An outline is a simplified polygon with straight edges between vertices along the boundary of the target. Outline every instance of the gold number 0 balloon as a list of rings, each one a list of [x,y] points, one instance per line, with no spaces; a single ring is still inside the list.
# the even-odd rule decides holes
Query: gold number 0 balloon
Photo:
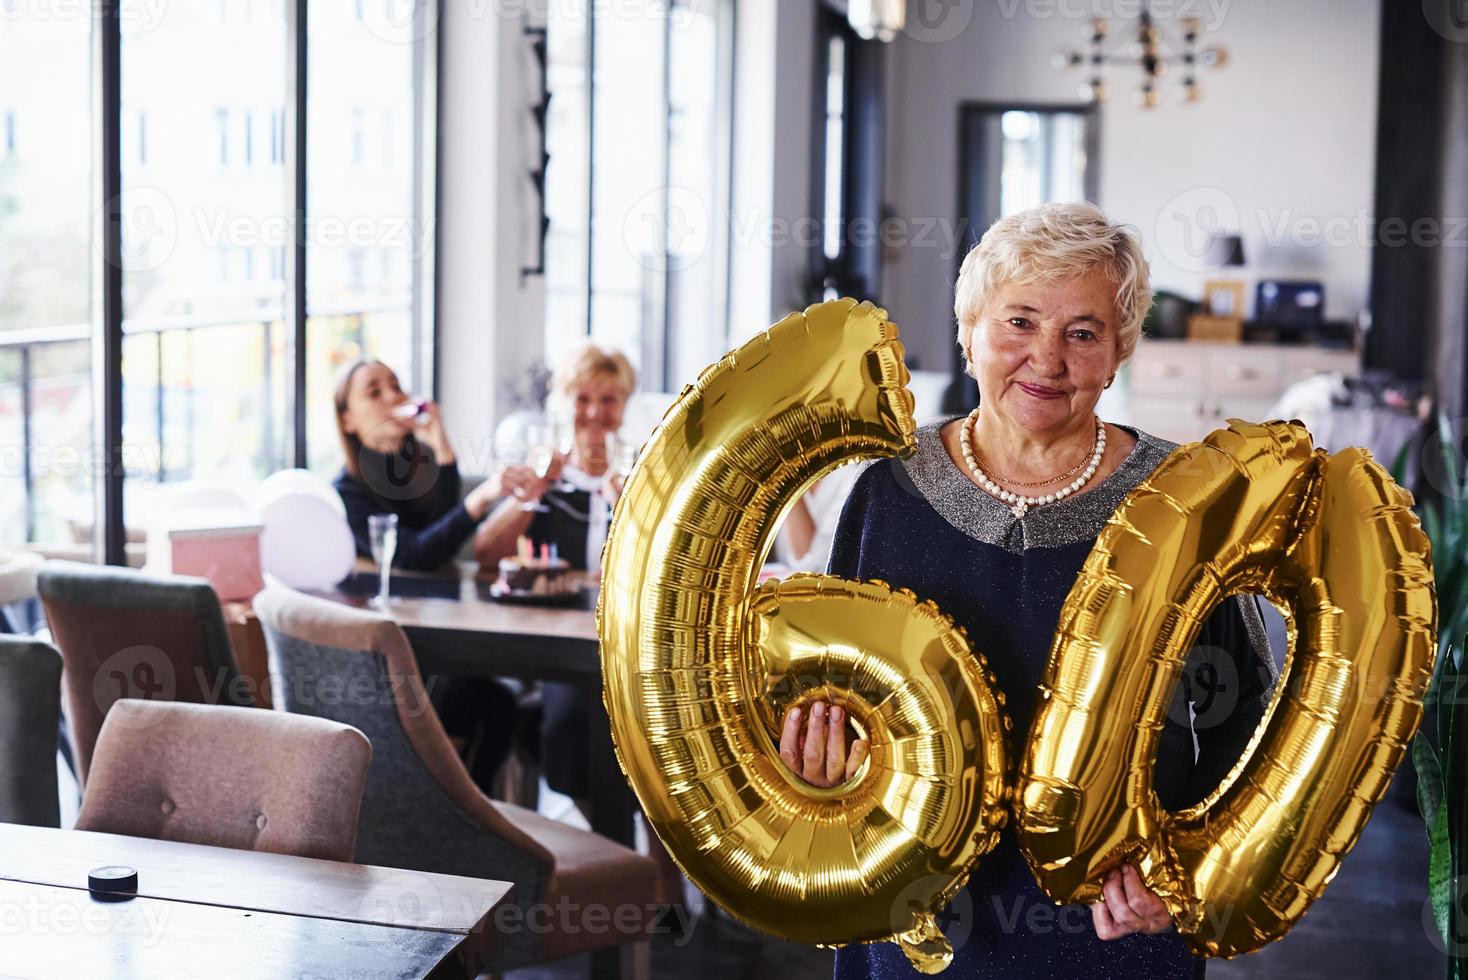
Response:
[[[1435,650],[1435,604],[1428,543],[1402,491],[1363,449],[1314,453],[1304,427],[1283,421],[1251,426],[1231,419],[1229,428],[1176,451],[1124,502],[1101,534],[1064,606],[1019,778],[1018,837],[1041,886],[1057,901],[1096,900],[1104,873],[1125,859],[1137,865],[1148,885],[1163,896],[1195,953],[1228,956],[1255,949],[1285,933],[1327,885],[1385,789],[1417,724]],[[1293,612],[1291,651],[1276,696],[1246,755],[1218,790],[1191,810],[1161,812],[1151,788],[1158,733],[1186,654],[1204,618],[1228,593],[1264,593]]]
[[[963,635],[935,606],[882,585],[807,574],[755,589],[779,517],[817,477],[849,459],[911,453],[914,427],[901,346],[884,310],[843,298],[793,314],[702,373],[682,394],[646,444],[617,504],[603,555],[603,585],[598,610],[606,704],[620,763],[657,834],[692,881],[733,915],[764,931],[805,943],[831,944],[896,938],[919,969],[935,973],[952,958],[932,915],[962,886],[972,866],[994,844],[1006,814],[1003,704]],[[848,785],[815,790],[787,771],[776,750],[785,710],[818,697],[845,704],[854,725],[870,739],[870,759]]]

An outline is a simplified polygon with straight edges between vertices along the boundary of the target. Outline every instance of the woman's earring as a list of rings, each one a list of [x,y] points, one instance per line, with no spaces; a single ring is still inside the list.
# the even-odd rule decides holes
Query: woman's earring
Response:
[[[1112,385],[1115,379],[1115,375],[1113,374],[1104,385],[1104,389],[1109,389]]]

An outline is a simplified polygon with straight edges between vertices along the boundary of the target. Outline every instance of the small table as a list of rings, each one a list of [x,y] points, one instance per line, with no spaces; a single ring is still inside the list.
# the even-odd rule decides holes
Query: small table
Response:
[[[475,575],[472,565],[464,565],[455,573],[394,573],[391,577],[391,617],[404,629],[423,672],[485,677],[512,676],[530,680],[570,682],[589,691],[589,821],[593,831],[631,848],[634,844],[633,816],[639,807],[618,766],[611,740],[610,723],[602,701],[602,668],[591,593],[573,606],[559,607],[504,603],[489,597],[489,580]],[[373,612],[367,601],[376,591],[376,571],[358,571],[337,588],[312,594]]]
[[[196,975],[273,978],[287,976],[474,977],[499,943],[490,918],[511,892],[510,883],[125,836],[0,824],[0,906],[20,921],[1,921],[4,975],[148,977]],[[87,872],[95,867],[120,864],[135,868],[139,875],[138,897],[121,901],[100,901],[87,890]]]

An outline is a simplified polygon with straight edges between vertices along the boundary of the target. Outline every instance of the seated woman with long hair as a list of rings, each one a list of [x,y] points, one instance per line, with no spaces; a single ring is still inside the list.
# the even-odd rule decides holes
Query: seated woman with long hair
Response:
[[[336,418],[345,465],[333,483],[343,501],[359,555],[371,557],[368,517],[388,512],[398,515],[397,544],[391,567],[406,571],[435,571],[451,563],[459,548],[472,539],[500,494],[500,478],[492,476],[460,499],[461,479],[438,406],[432,401],[414,402],[403,390],[394,371],[380,361],[364,357],[342,367],[335,385]],[[428,687],[441,721],[457,745],[478,745],[468,762],[472,777],[487,793],[512,744],[517,712],[515,696],[507,686],[492,679],[447,677]]]

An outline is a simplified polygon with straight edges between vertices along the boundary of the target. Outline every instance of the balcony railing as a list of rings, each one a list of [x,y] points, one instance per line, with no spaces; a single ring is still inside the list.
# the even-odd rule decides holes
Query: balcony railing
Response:
[[[249,442],[250,468],[258,477],[288,465],[288,431],[291,425],[290,341],[279,310],[254,310],[207,315],[124,320],[124,459],[128,478],[164,482],[195,477],[195,454],[201,434],[219,454],[230,456],[230,446]],[[0,495],[0,531],[23,524],[25,542],[36,542],[41,501],[37,483],[47,475],[70,485],[56,486],[48,496],[71,500],[92,495],[91,474],[81,469],[70,478],[50,472],[39,449],[61,447],[80,460],[93,447],[92,439],[90,323],[0,331],[0,365],[13,356],[14,379],[0,383],[0,427],[5,428],[10,406],[18,404],[20,452],[5,463],[19,462],[20,500]],[[309,319],[314,331],[323,321],[342,320],[337,338],[364,350],[371,315],[407,312],[409,298],[393,296],[377,302],[314,308]],[[189,359],[198,339],[219,330],[239,331],[239,344],[258,351],[258,363],[194,364],[170,370],[169,355]],[[231,432],[220,432],[218,445],[211,430],[200,431],[200,395],[209,399],[204,411],[218,416],[222,406],[211,397],[215,393],[236,407]],[[67,345],[88,345],[76,353],[77,368],[38,372],[37,362],[49,355],[55,360]],[[198,377],[223,373],[250,383],[198,385]],[[257,434],[248,440],[231,438],[246,424]],[[238,407],[242,394],[259,398],[253,409]]]

